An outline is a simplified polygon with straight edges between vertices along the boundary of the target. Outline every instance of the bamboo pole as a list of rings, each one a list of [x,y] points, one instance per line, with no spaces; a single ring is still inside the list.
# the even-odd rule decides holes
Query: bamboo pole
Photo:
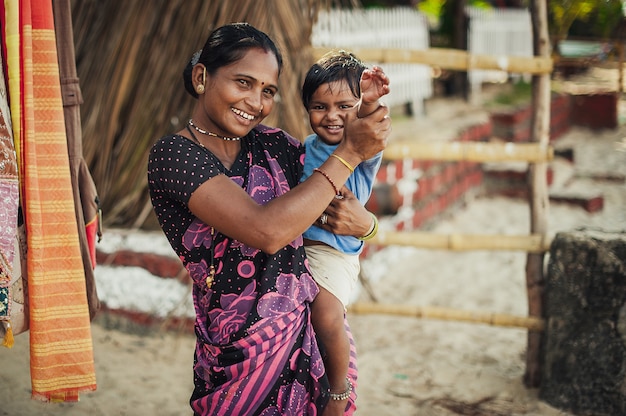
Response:
[[[424,232],[400,232],[379,230],[376,236],[367,242],[371,244],[410,246],[426,249],[434,249],[456,251],[482,250],[521,251],[531,253],[544,253],[549,250],[551,241],[543,235],[483,235],[461,234],[439,234]]]
[[[359,314],[385,314],[420,318],[467,322],[485,324],[494,326],[513,327],[525,328],[532,331],[544,331],[545,324],[542,319],[534,317],[526,317],[504,314],[461,310],[430,306],[418,307],[420,306],[376,303],[358,302],[348,306],[348,312]]]
[[[463,50],[440,48],[431,48],[423,50],[413,50],[397,48],[371,48],[347,47],[350,51],[355,53],[361,59],[366,62],[389,63],[408,63],[423,64],[444,69],[459,71],[466,71],[472,69],[498,70],[516,73],[543,74],[550,74],[553,69],[553,60],[549,57],[525,57],[500,55],[500,56],[491,55],[471,54]],[[313,54],[316,60],[329,51],[329,47],[313,47]]]
[[[552,147],[535,143],[481,143],[459,142],[423,142],[403,140],[389,143],[382,156],[388,160],[401,160],[407,158],[426,160],[463,161],[486,162],[524,161],[533,163],[551,161],[554,157],[554,151]]]
[[[530,226],[530,234],[546,235],[549,204],[548,188],[546,180],[547,174],[547,163],[541,162],[530,165],[529,170]],[[533,75],[532,86],[533,115],[532,119],[532,141],[541,146],[548,146],[550,126],[550,74]],[[526,278],[529,315],[538,319],[543,317],[543,304],[544,278],[543,274],[544,260],[544,253],[528,253],[526,267]],[[550,54],[550,44],[548,32],[547,9],[545,0],[531,0],[531,11],[534,35],[534,55],[547,58]],[[525,385],[530,388],[539,387],[541,380],[541,355],[542,333],[529,331],[524,380]]]
[[[624,46],[621,37],[616,42],[618,53],[618,62],[619,66],[618,73],[618,90],[620,97],[624,90],[623,85],[624,75],[623,77],[624,69],[623,67],[624,63]]]

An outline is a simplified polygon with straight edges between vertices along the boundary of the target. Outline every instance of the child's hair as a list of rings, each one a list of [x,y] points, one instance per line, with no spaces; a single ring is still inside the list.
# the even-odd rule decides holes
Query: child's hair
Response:
[[[304,107],[308,110],[311,99],[318,87],[324,84],[339,81],[345,80],[354,96],[360,98],[360,81],[361,75],[367,66],[353,54],[343,50],[329,52],[322,57],[310,68],[305,77],[301,92],[301,96]]]

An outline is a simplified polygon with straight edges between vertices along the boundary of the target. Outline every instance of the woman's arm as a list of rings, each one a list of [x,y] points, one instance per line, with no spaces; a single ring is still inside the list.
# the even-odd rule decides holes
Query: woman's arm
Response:
[[[241,188],[224,175],[219,175],[205,182],[192,194],[189,203],[189,209],[205,223],[214,227],[223,234],[269,253],[275,253],[305,231],[324,211],[335,196],[337,189],[341,189],[351,172],[336,158],[330,157],[319,169],[327,175],[315,173],[305,181],[285,194],[264,205],[258,204]],[[353,113],[346,129],[346,136],[335,151],[340,156],[354,166],[383,150],[391,128],[387,108],[381,106],[370,116],[358,120]],[[361,223],[364,217],[361,212],[354,218],[359,224],[356,228],[364,228],[366,233],[369,222],[363,227]]]

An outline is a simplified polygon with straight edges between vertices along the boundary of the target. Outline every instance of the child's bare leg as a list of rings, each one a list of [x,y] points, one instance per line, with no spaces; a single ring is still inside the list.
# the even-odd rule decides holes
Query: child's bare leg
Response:
[[[320,292],[312,303],[312,322],[315,330],[326,351],[325,364],[332,393],[343,393],[347,387],[346,378],[349,366],[350,346],[344,323],[344,307],[340,300],[324,288],[320,287]],[[348,400],[331,400],[322,415],[327,416],[336,416],[343,415]]]

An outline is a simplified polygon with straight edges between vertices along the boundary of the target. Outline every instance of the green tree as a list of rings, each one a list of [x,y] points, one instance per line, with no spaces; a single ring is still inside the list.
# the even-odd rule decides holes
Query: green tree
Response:
[[[600,1],[592,19],[594,34],[602,38],[609,38],[624,16],[622,0],[603,0],[605,1]]]
[[[558,46],[561,41],[567,38],[568,32],[574,21],[579,20],[586,21],[597,5],[598,0],[550,0],[549,5],[550,23],[549,28],[554,52],[558,55]]]
[[[417,6],[419,11],[426,15],[433,27],[437,27],[440,34],[448,37],[452,39],[454,30],[454,21],[459,20],[454,17],[455,13],[464,13],[464,9],[465,5],[481,8],[488,8],[492,7],[489,1],[485,0],[462,0],[460,3],[459,0],[421,0]],[[466,30],[463,26],[460,30]]]

